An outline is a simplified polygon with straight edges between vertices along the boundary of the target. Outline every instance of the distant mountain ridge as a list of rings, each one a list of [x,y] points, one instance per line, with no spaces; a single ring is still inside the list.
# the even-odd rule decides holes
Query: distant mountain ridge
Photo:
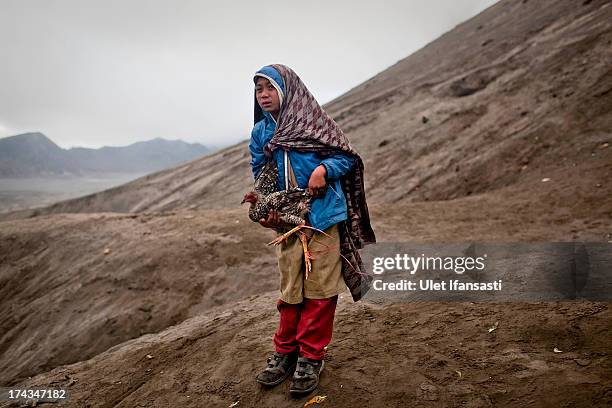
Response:
[[[137,142],[126,146],[114,147],[105,146],[97,149],[77,147],[64,150],[42,133],[34,132],[7,137],[0,139],[0,177],[29,177],[63,175],[83,175],[95,173],[120,172],[152,172],[164,169],[210,153],[211,149],[198,143],[189,143],[179,140],[168,140],[161,138],[157,138],[147,141]]]

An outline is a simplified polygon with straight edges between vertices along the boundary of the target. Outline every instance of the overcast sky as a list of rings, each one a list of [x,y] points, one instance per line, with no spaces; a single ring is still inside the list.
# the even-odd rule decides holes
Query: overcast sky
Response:
[[[62,147],[120,146],[157,137],[214,145],[225,145],[249,138],[252,125],[253,99],[252,74],[263,65],[282,62],[295,70],[321,104],[326,103],[412,53],[463,21],[494,4],[497,0],[348,1],[272,1],[138,0],[0,0],[0,137],[39,130]]]

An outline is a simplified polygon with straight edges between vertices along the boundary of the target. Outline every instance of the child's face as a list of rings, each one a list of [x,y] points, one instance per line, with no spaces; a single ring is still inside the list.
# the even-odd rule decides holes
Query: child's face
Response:
[[[274,115],[280,111],[280,100],[276,88],[272,85],[268,79],[261,77],[257,79],[255,91],[257,101],[260,106],[263,110],[268,112]]]

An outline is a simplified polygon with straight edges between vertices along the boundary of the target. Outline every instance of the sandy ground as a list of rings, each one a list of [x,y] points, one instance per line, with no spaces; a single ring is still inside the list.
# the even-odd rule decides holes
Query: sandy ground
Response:
[[[273,390],[258,389],[252,378],[272,350],[271,337],[278,321],[275,305],[277,277],[274,255],[263,243],[274,235],[247,221],[244,210],[220,212],[211,210],[139,215],[103,214],[78,214],[56,215],[3,223],[1,243],[11,242],[13,246],[0,252],[14,254],[13,267],[3,270],[3,289],[12,294],[9,308],[2,307],[4,326],[10,335],[4,338],[2,360],[5,383],[15,384],[14,379],[76,361],[86,361],[58,368],[17,384],[70,385],[72,406],[200,406],[204,401],[211,406],[227,406],[239,398],[242,406],[299,406],[305,402],[287,397],[288,383]],[[327,403],[337,406],[403,406],[416,399],[424,406],[604,406],[610,402],[612,326],[609,304],[588,302],[506,303],[411,302],[380,306],[363,302],[353,303],[346,291],[338,307],[327,368],[317,394],[328,395]],[[520,223],[516,219],[517,205],[486,194],[447,202],[373,206],[374,224],[380,240],[435,241],[600,241],[609,234],[609,223],[584,221],[577,217],[566,220],[561,212],[552,212],[542,219],[546,200],[534,200]],[[16,266],[26,273],[16,280],[9,277]],[[66,263],[70,256],[74,257],[62,274],[53,273]],[[76,246],[92,253],[86,258],[76,252]],[[487,330],[499,321],[498,329],[491,333]],[[15,356],[20,356],[21,364],[15,364]],[[553,353],[555,346],[564,353]]]
[[[345,293],[339,303],[336,317],[334,338],[328,347],[327,363],[319,388],[311,395],[327,395],[324,406],[400,407],[409,406],[456,406],[479,407],[501,406],[580,407],[609,406],[612,402],[611,354],[612,336],[612,312],[609,305],[588,302],[531,304],[438,303],[416,302],[397,304],[380,309],[365,303],[354,304]],[[288,395],[289,381],[273,389],[261,389],[252,376],[265,365],[277,319],[274,307],[277,292],[269,292],[237,303],[228,309],[215,309],[156,334],[146,335],[114,347],[90,360],[58,368],[19,385],[67,386],[71,393],[68,407],[130,407],[207,406],[226,407],[236,401],[246,407],[301,407],[309,398],[296,399]],[[496,331],[488,331],[498,321]]]

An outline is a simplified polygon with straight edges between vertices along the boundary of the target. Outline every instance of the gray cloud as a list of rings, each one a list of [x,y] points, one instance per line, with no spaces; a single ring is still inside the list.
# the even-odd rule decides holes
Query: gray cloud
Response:
[[[252,122],[252,74],[261,66],[271,63],[282,63],[294,68],[321,104],[331,100],[415,51],[456,25],[496,2],[491,0],[386,1],[378,4],[371,1],[312,1],[308,2],[270,1],[260,4],[248,1],[220,2],[184,0],[1,0],[0,8],[0,137],[30,131],[41,131],[62,147],[81,146],[123,145],[156,137],[200,142],[204,144],[226,144],[249,138]]]

